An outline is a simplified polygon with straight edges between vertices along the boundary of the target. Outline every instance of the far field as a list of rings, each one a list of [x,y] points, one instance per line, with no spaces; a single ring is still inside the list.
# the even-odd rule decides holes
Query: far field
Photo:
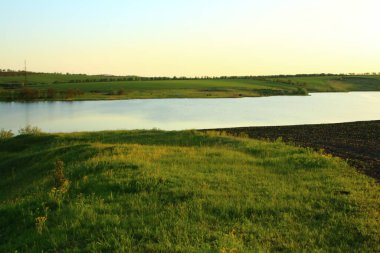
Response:
[[[271,142],[248,139],[245,134],[235,137],[218,132],[109,131],[93,133],[45,134],[36,132],[15,137],[5,136],[0,142],[0,252],[380,252],[380,186],[374,179],[359,173],[342,160],[312,149],[290,146],[280,141]]]
[[[342,76],[331,75],[310,76],[238,77],[211,79],[190,79],[182,80],[178,79],[158,78],[164,80],[150,80],[150,78],[106,76],[100,76],[28,73],[27,82],[23,87],[24,79],[22,73],[6,76],[0,74],[0,100],[6,101],[19,100],[103,100],[149,98],[214,98],[237,97],[250,97],[280,95],[306,95],[310,92],[335,92],[358,91],[380,91],[380,75],[356,76]]]

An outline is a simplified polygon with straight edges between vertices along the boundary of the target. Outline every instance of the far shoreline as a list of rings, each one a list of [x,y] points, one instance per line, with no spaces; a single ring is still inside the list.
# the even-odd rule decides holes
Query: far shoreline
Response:
[[[310,92],[307,94],[297,94],[275,95],[269,95],[247,96],[237,96],[215,97],[206,97],[208,96],[200,97],[202,96],[196,97],[142,97],[120,98],[95,98],[93,99],[89,98],[65,99],[57,99],[49,100],[45,99],[29,100],[1,100],[0,98],[0,103],[25,103],[48,102],[83,102],[106,101],[119,101],[142,100],[161,100],[168,99],[166,100],[185,99],[234,99],[257,98],[280,97],[297,97],[297,96],[301,97],[310,96],[314,94],[337,94],[342,93],[340,94],[357,93],[365,93],[369,92],[373,93],[380,92],[380,91],[372,90],[374,91],[330,91],[314,92]]]

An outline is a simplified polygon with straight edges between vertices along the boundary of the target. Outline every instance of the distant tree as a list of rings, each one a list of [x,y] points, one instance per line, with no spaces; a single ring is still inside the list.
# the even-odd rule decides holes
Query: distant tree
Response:
[[[21,88],[18,94],[18,98],[24,100],[31,100],[38,99],[39,97],[39,91],[35,89],[29,88]]]
[[[308,93],[308,91],[304,88],[302,88],[298,87],[296,93],[300,95],[307,95]]]
[[[56,90],[52,88],[48,88],[47,93],[47,98],[50,98],[51,99],[55,97],[57,93],[57,91]]]
[[[66,89],[65,95],[65,99],[70,99],[75,97],[77,93],[76,94],[76,90],[72,89],[68,89],[67,91]]]
[[[125,94],[125,90],[123,89],[119,89],[117,93],[119,95],[124,95]]]

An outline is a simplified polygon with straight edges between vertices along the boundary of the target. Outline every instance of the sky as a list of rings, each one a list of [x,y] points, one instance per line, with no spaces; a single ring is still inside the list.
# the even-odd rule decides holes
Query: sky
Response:
[[[155,76],[201,76],[294,74],[299,73],[345,73],[380,72],[380,1],[375,0],[186,0],[13,0],[0,0],[0,69],[22,69],[25,58],[30,71],[73,73]]]

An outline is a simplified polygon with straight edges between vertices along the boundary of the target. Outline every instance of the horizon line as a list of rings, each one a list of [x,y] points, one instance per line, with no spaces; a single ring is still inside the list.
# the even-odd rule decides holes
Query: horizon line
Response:
[[[238,75],[204,75],[196,76],[174,75],[168,75],[146,76],[142,75],[126,74],[122,75],[102,73],[96,74],[83,73],[65,72],[67,73],[61,72],[54,72],[32,71],[26,71],[26,73],[43,74],[48,74],[71,75],[76,75],[97,76],[130,77],[153,78],[213,78],[236,77],[276,77],[280,76],[284,77],[289,76],[326,76],[330,75],[337,76],[342,75],[346,76],[353,75],[357,76],[360,75],[380,75],[380,71],[357,72],[341,73],[326,72],[314,73],[308,73],[286,74],[281,74],[259,75],[252,74]],[[17,72],[18,73],[25,73],[25,70],[20,70],[22,69],[17,70],[2,68],[0,68],[0,72],[3,73]]]

